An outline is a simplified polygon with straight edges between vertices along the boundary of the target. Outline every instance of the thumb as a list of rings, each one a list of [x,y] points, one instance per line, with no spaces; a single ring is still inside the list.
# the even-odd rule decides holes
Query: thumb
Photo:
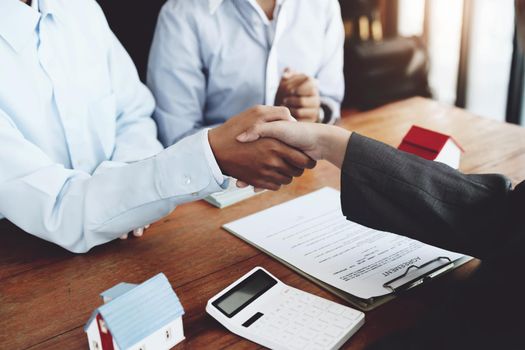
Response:
[[[237,141],[244,143],[253,142],[263,137],[271,137],[272,135],[271,129],[270,125],[274,123],[266,123],[262,124],[257,124],[253,126],[244,132],[237,136]]]
[[[253,127],[242,133],[236,137],[236,140],[242,143],[246,143],[253,142],[257,140],[262,136],[257,133],[257,132],[253,130],[255,128]]]
[[[260,117],[258,117],[255,123],[265,123],[279,121],[297,121],[291,114],[290,110],[286,107],[267,106],[267,111]]]
[[[293,71],[288,67],[286,67],[283,72],[282,78],[284,79],[288,79],[292,77],[293,75]]]

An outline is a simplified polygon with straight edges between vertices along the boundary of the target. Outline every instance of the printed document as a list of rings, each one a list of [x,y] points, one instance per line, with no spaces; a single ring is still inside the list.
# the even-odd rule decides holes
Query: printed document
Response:
[[[324,188],[317,191],[225,225],[226,230],[320,281],[363,299],[387,295],[393,291],[382,285],[404,274],[410,266],[420,266],[442,256],[456,262],[462,255],[431,246],[412,239],[386,232],[374,230],[346,220],[341,211],[339,191],[331,188]],[[414,278],[427,272],[423,269],[410,268],[408,278]],[[448,264],[449,260],[438,261],[437,264]]]

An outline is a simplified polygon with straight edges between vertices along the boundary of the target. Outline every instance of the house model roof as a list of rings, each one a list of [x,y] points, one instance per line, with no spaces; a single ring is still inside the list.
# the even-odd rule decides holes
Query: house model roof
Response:
[[[109,331],[120,349],[126,349],[152,334],[184,314],[183,308],[165,275],[161,273],[137,286],[125,283],[121,283],[101,294],[104,298],[110,296],[112,300],[95,310],[85,326],[85,331],[98,314],[102,316]]]
[[[408,152],[429,160],[434,160],[442,150],[446,143],[450,140],[463,152],[462,148],[456,140],[454,140],[451,136],[413,125],[404,138],[398,149],[402,151]]]

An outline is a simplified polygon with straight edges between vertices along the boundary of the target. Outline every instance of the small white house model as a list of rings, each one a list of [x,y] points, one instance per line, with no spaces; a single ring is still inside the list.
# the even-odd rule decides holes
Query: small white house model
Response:
[[[84,328],[87,334],[90,350],[163,350],[170,349],[184,339],[182,318],[184,311],[182,306],[165,275],[161,273],[139,285],[124,283],[118,284],[101,294],[105,304],[94,311]]]
[[[459,169],[461,156],[464,151],[457,141],[453,137],[417,126],[412,126],[397,149],[417,155],[428,160],[434,160],[446,164],[455,169]]]

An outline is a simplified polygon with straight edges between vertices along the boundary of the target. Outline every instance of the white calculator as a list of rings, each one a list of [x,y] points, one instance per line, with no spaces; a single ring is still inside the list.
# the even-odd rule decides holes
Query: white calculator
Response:
[[[256,267],[238,280],[209,300],[206,307],[206,311],[229,330],[240,336],[271,349],[297,349],[301,350],[320,349],[339,349],[364,323],[364,313],[289,286],[283,283],[261,267]]]

